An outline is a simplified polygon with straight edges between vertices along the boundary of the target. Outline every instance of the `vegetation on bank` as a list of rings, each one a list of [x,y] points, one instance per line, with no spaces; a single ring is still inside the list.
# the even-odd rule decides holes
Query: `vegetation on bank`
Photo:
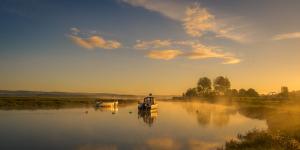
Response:
[[[0,109],[3,110],[9,110],[14,109],[18,110],[18,109],[22,110],[23,109],[53,109],[68,108],[89,107],[94,107],[95,105],[95,98],[85,97],[47,97],[44,96],[40,97],[0,97]],[[119,100],[119,104],[128,103],[134,103],[138,102],[136,100],[126,99],[121,99],[123,100]],[[106,100],[110,101],[115,99],[100,99],[102,100]]]
[[[203,97],[210,98],[220,96],[230,97],[243,98],[257,98],[261,97],[266,98],[275,98],[273,97],[280,98],[288,98],[290,94],[288,90],[288,87],[282,87],[281,89],[281,93],[276,94],[274,92],[269,95],[262,95],[258,93],[255,89],[251,88],[247,89],[243,89],[243,88],[238,90],[236,89],[231,89],[231,84],[230,80],[226,77],[222,76],[217,76],[213,81],[213,82],[207,77],[201,77],[198,81],[196,87],[187,89],[187,91],[186,92],[182,94],[182,98],[192,98]]]
[[[255,129],[243,135],[239,134],[236,140],[231,140],[226,142],[224,146],[225,147],[218,148],[218,150],[300,150],[300,144],[299,139],[297,139],[291,136],[289,136],[283,133],[278,132],[274,133],[266,130],[265,131],[261,130],[257,130]]]

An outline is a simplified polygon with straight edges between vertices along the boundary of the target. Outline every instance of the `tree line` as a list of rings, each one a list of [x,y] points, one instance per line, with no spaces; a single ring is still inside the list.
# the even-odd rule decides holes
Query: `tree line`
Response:
[[[231,84],[230,80],[226,77],[222,76],[217,76],[213,81],[213,82],[207,77],[201,77],[198,81],[196,87],[187,89],[187,90],[184,94],[183,92],[183,97],[189,97],[187,98],[194,97],[207,97],[222,96],[241,97],[259,97],[260,95],[256,90],[252,88],[247,89],[238,89],[240,90],[235,89],[231,89]]]

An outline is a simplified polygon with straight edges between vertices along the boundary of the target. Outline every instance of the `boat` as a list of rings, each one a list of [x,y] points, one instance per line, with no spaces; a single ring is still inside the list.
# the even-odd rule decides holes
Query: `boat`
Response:
[[[158,105],[155,100],[155,99],[150,92],[149,96],[145,97],[143,101],[144,102],[139,102],[138,107],[139,110],[149,110],[153,111],[151,110],[156,110],[158,109]]]
[[[96,101],[96,107],[117,107],[118,105],[118,101],[108,102],[100,101]]]

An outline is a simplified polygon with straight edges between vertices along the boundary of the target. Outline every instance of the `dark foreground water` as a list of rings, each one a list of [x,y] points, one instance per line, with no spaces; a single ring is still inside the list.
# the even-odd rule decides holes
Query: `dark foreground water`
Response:
[[[276,113],[272,112],[272,108],[263,108],[245,105],[229,105],[215,104],[200,102],[172,102],[158,101],[159,107],[158,112],[148,113],[139,113],[137,109],[137,104],[121,105],[117,108],[96,109],[92,107],[39,110],[0,110],[0,150],[29,149],[40,149],[44,150],[65,149],[92,150],[142,149],[167,149],[174,150],[178,149],[205,150],[215,149],[223,145],[226,141],[236,137],[237,133],[244,133],[255,128],[258,129],[267,129],[271,127],[275,130],[282,128],[300,128],[299,113],[291,116],[295,117],[291,126],[284,126],[289,123],[278,125],[286,116],[279,116],[285,113],[277,113],[276,119],[272,119]]]

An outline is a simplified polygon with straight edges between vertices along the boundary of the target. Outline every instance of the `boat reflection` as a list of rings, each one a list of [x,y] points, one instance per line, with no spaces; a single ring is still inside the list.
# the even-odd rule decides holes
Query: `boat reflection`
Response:
[[[118,107],[116,106],[114,107],[95,107],[96,112],[97,111],[106,112],[111,112],[112,114],[116,114],[118,111]]]
[[[139,110],[138,113],[138,119],[142,118],[145,123],[151,127],[156,120],[158,116],[158,111],[156,110]]]

